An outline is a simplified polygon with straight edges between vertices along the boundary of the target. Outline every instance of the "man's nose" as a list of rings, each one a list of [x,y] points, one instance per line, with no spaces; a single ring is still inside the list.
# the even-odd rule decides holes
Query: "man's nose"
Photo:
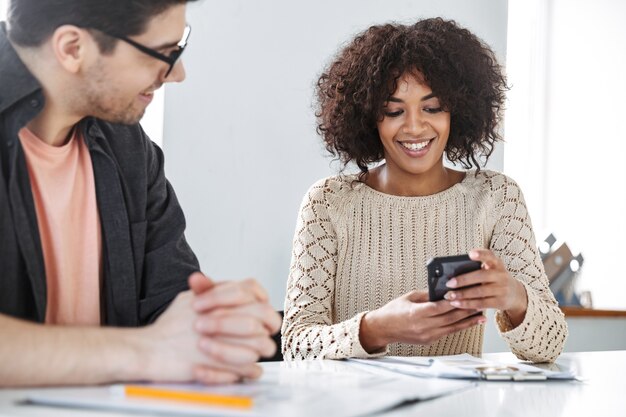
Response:
[[[168,75],[164,78],[163,82],[182,82],[186,77],[184,66],[182,60],[178,60],[174,65],[174,66]]]

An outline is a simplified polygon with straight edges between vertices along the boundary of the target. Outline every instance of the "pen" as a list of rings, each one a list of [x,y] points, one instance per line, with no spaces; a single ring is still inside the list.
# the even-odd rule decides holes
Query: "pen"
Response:
[[[250,397],[230,395],[215,394],[202,392],[185,391],[165,388],[136,385],[124,385],[124,394],[129,397],[139,397],[157,399],[191,402],[209,405],[248,409],[253,406],[253,399]]]

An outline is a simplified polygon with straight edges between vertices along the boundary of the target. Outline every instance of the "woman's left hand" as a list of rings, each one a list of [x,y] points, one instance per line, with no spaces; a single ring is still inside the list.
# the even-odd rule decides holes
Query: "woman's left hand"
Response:
[[[447,285],[451,290],[445,296],[452,306],[464,309],[475,309],[479,310],[490,308],[502,310],[508,315],[512,325],[516,327],[523,322],[526,312],[528,301],[525,287],[517,280],[510,275],[503,263],[494,253],[486,249],[473,249],[468,253],[471,259],[482,263],[482,269],[458,276],[448,281]],[[462,287],[473,286],[469,288]]]

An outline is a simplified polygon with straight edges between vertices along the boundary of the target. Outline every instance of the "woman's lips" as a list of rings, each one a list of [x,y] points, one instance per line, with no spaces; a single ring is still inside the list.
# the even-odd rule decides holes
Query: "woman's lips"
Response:
[[[404,153],[411,157],[420,157],[425,155],[429,150],[434,139],[416,141],[397,141],[398,145],[402,149]]]

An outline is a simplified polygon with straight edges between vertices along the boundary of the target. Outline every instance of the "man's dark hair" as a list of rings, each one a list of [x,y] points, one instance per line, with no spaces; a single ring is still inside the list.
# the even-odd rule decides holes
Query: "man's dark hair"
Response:
[[[193,0],[10,0],[7,22],[9,39],[15,44],[25,47],[35,47],[40,45],[50,37],[58,27],[68,24],[100,31],[93,34],[103,53],[110,52],[116,44],[116,39],[102,34],[102,32],[118,36],[131,36],[143,33],[150,19],[173,6],[186,3]]]
[[[377,128],[377,121],[381,120],[383,106],[396,89],[399,78],[405,73],[413,74],[429,86],[451,118],[450,133],[445,152],[451,162],[460,162],[466,169],[473,165],[480,169],[478,156],[483,155],[488,158],[500,136],[497,128],[504,102],[507,85],[502,70],[490,48],[472,33],[451,21],[434,18],[419,21],[412,25],[392,24],[373,26],[361,33],[339,53],[317,81],[317,105],[318,131],[323,137],[327,150],[338,157],[345,165],[352,161],[359,167],[362,173],[367,173],[369,164],[382,160],[384,156],[383,148]]]

